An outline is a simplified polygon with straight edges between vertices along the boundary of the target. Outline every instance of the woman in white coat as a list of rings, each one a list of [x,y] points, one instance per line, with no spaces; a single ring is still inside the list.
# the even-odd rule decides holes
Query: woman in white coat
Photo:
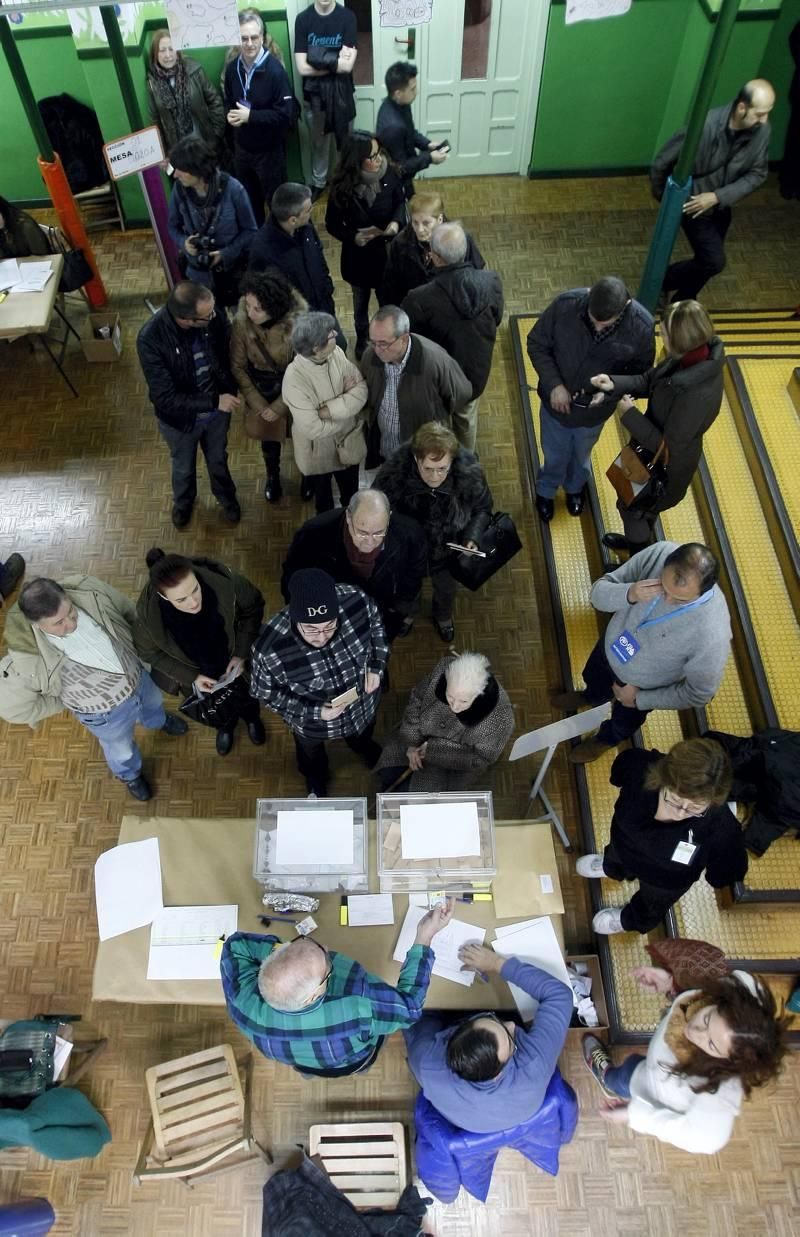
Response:
[[[315,510],[319,513],[333,509],[332,478],[336,479],[342,507],[346,507],[358,488],[359,465],[366,455],[363,412],[367,399],[367,385],[359,370],[336,343],[338,325],[331,315],[320,312],[299,314],[292,329],[291,343],[296,355],[287,368],[282,382],[282,397],[292,416],[292,438],[297,467],[305,477],[314,481]]]
[[[784,1021],[777,1017],[774,996],[748,972],[735,971],[723,978],[706,980],[701,988],[681,992],[656,1028],[644,1057],[633,1053],[615,1068],[603,1044],[593,1034],[583,1037],[584,1060],[608,1098],[601,1115],[609,1122],[623,1124],[694,1154],[715,1154],[728,1143],[744,1098],[777,1075],[785,1049],[783,1038]],[[653,993],[673,993],[673,978],[668,971],[655,967],[641,967],[631,972],[641,986]]]

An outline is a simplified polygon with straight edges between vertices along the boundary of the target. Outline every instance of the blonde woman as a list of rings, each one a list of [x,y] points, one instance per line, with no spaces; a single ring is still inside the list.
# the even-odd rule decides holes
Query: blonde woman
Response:
[[[411,221],[405,225],[388,247],[382,282],[379,291],[380,304],[401,305],[407,294],[414,289],[427,283],[433,272],[430,248],[431,235],[436,226],[447,221],[443,198],[437,192],[417,192],[407,205]],[[482,269],[487,265],[473,238],[467,232],[467,252],[464,262],[478,270]]]

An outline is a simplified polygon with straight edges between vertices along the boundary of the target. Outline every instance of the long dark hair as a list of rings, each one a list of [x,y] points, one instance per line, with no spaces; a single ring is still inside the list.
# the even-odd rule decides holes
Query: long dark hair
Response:
[[[370,156],[373,141],[380,141],[375,135],[365,130],[354,130],[343,139],[338,163],[332,176],[329,194],[336,205],[343,209],[348,206],[360,181],[363,161]],[[381,146],[381,154],[386,154]]]
[[[161,594],[165,588],[171,588],[177,585],[195,570],[190,558],[174,553],[166,554],[160,547],[153,547],[148,552],[145,559],[149,572],[150,584]]]
[[[701,1078],[704,1084],[691,1088],[697,1093],[716,1093],[721,1083],[732,1077],[738,1077],[746,1097],[754,1088],[762,1086],[778,1075],[786,1049],[784,1034],[789,1018],[778,1018],[775,997],[758,979],[755,994],[735,974],[716,980],[706,981],[696,1000],[708,997],[708,1005],[714,1005],[733,1034],[731,1055],[725,1059],[713,1057],[693,1045],[690,1053],[672,1073],[677,1076]]]
[[[5,230],[10,230],[16,225],[21,213],[18,207],[9,201],[4,197],[0,196],[0,213],[3,217]]]

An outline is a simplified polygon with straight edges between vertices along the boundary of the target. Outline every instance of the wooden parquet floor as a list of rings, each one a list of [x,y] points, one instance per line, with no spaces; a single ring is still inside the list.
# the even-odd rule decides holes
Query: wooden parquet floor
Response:
[[[22,1148],[0,1153],[0,1199],[44,1194],[56,1208],[58,1237],[253,1237],[260,1232],[262,1169],[257,1166],[195,1187],[132,1187],[131,1172],[146,1123],[145,1067],[223,1041],[245,1045],[222,1011],[208,1008],[91,1005],[90,986],[96,940],[91,871],[98,854],[115,843],[122,814],[137,808],[110,775],[92,739],[68,717],[57,717],[38,730],[0,725],[0,1014],[10,1019],[55,1010],[83,1013],[87,1030],[109,1037],[109,1048],[87,1079],[86,1090],[111,1123],[114,1141],[94,1160],[55,1165]],[[5,430],[0,469],[0,548],[25,553],[32,574],[95,573],[135,598],[144,582],[144,554],[151,545],[216,556],[253,577],[276,609],[281,558],[294,527],[311,512],[298,501],[296,473],[289,457],[287,497],[272,509],[263,502],[261,454],[237,426],[231,437],[231,464],[245,516],[233,531],[220,517],[201,472],[199,501],[191,527],[177,534],[169,522],[168,455],[156,429],[135,355],[135,333],[146,315],[144,295],[161,300],[163,288],[149,233],[104,233],[97,242],[98,258],[123,323],[124,353],[117,365],[86,365],[73,340],[65,362],[81,396],[74,401],[40,349],[31,354],[23,340],[0,350]],[[719,1237],[800,1235],[800,1062],[793,1058],[777,1086],[748,1105],[731,1143],[718,1157],[694,1158],[600,1122],[594,1086],[572,1045],[562,1057],[562,1070],[578,1091],[583,1113],[574,1142],[563,1150],[560,1175],[552,1180],[510,1152],[500,1156],[486,1207],[468,1198],[431,1209],[428,1229],[443,1237]],[[524,181],[513,177],[444,181],[449,216],[462,218],[504,280],[509,313],[540,309],[557,291],[615,272],[635,286],[654,216],[644,179]],[[503,327],[481,416],[479,450],[499,508],[512,512],[525,540],[524,552],[480,596],[464,595],[457,600],[457,645],[486,651],[514,703],[519,731],[552,721],[546,695],[557,673],[539,536],[518,457],[518,401],[508,333]],[[193,728],[185,741],[146,734],[141,743],[157,792],[146,814],[234,817],[251,813],[257,794],[301,791],[288,733],[267,716],[268,746],[254,750],[241,732],[228,759],[215,756],[212,733]],[[255,1128],[282,1165],[316,1120],[378,1117],[410,1121],[415,1089],[396,1038],[364,1079],[310,1083],[260,1058],[255,1070]],[[736,211],[726,272],[707,289],[710,308],[799,303],[796,206],[782,202],[772,181]],[[442,646],[423,620],[392,658],[393,691],[381,710],[383,731],[395,724],[410,686],[438,659]],[[580,952],[591,948],[585,890],[560,854],[567,943]],[[522,811],[532,770],[524,763],[498,768],[493,782],[499,816]],[[573,786],[564,760],[556,763],[552,794],[573,834],[576,809]],[[339,787],[367,791],[367,781],[345,751],[333,757]],[[338,284],[338,301],[346,328],[352,324],[346,290]],[[326,239],[333,270],[339,270],[336,246]]]

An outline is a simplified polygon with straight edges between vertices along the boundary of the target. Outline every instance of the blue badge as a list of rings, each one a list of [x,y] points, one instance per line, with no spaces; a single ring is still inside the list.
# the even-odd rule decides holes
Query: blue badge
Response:
[[[640,649],[640,645],[633,635],[627,630],[624,630],[613,642],[611,646],[612,651],[620,663],[625,664],[629,663]]]

